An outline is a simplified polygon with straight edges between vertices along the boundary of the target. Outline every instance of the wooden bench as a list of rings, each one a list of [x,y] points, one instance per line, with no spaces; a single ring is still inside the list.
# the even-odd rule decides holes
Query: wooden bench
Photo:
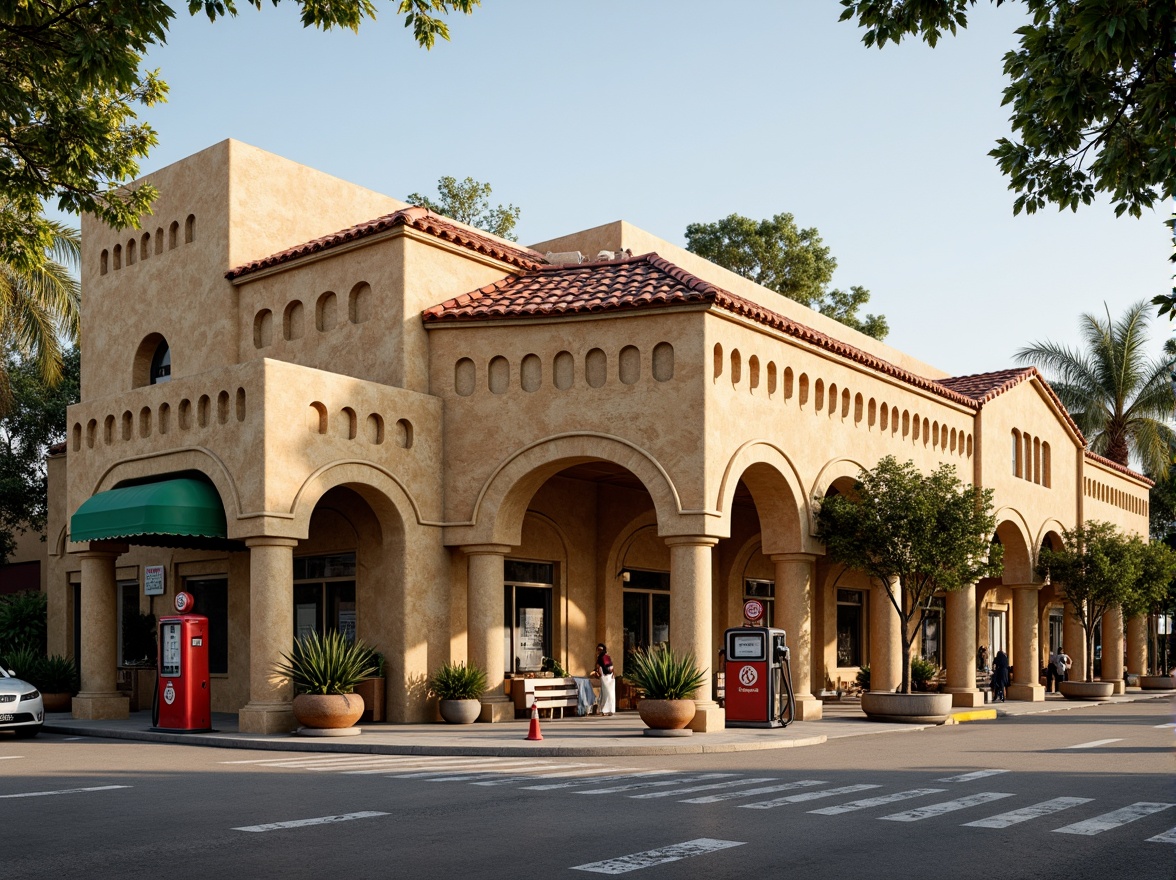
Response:
[[[566,678],[537,678],[515,679],[512,684],[512,692],[515,696],[516,710],[522,710],[524,717],[528,716],[533,705],[542,711],[548,711],[552,713],[550,717],[554,717],[554,711],[558,709],[562,719],[564,709],[569,708],[576,710],[579,704],[577,685],[572,677]]]

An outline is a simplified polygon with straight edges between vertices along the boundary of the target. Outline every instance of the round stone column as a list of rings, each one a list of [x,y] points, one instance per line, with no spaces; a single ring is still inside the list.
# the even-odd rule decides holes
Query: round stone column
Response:
[[[711,659],[717,652],[712,626],[712,549],[719,539],[708,536],[676,536],[665,539],[670,551],[670,638],[672,646],[677,653],[692,653],[701,669],[705,671],[703,682],[695,695],[696,715],[688,727],[697,732],[721,730],[725,727],[724,712],[712,698]]]
[[[969,583],[960,590],[948,593],[946,599],[947,633],[947,692],[952,694],[953,706],[974,707],[983,704],[983,696],[976,686],[976,586]]]
[[[290,681],[275,675],[273,666],[281,660],[280,655],[291,651],[294,636],[293,597],[293,548],[299,543],[295,538],[258,536],[245,540],[250,555],[249,670],[249,701],[240,711],[238,721],[240,731],[248,733],[276,733],[290,731],[296,726],[291,707],[293,689]]]
[[[117,719],[129,717],[129,698],[118,692],[116,680],[118,661],[118,600],[115,568],[117,558],[125,547],[116,548],[93,543],[90,549],[81,553],[81,654],[80,661],[81,689],[72,702],[72,716],[81,719]]]
[[[897,612],[890,598],[899,588],[897,582],[887,585],[874,584],[870,597],[870,691],[894,692],[901,684],[902,670],[902,656],[901,623]]]
[[[1029,584],[1013,587],[1013,680],[1008,690],[1008,699],[1024,701],[1045,701],[1045,687],[1039,683],[1041,662],[1038,635],[1039,624],[1038,603],[1038,586]]]
[[[818,720],[822,718],[823,703],[812,694],[811,670],[812,648],[812,596],[815,555],[796,553],[774,555],[770,557],[775,566],[775,587],[776,625],[785,630],[790,654],[790,668],[796,706],[795,720]]]
[[[1124,638],[1124,625],[1121,606],[1115,605],[1105,612],[1102,619],[1102,648],[1101,681],[1114,681],[1116,694],[1125,694],[1125,681],[1124,658],[1125,649]]]
[[[1064,608],[1063,635],[1062,649],[1071,658],[1072,664],[1067,676],[1068,680],[1084,681],[1086,674],[1086,642],[1085,631],[1074,615],[1074,608],[1070,602],[1066,601]]]
[[[462,548],[468,557],[467,598],[467,657],[470,664],[476,665],[486,673],[487,689],[482,697],[482,707],[479,720],[485,722],[496,722],[514,720],[514,706],[504,693],[506,658],[504,646],[505,632],[503,616],[504,590],[504,558],[510,547],[503,545],[473,545]]]
[[[1148,619],[1146,615],[1138,615],[1127,621],[1127,672],[1141,676],[1148,674],[1147,661],[1147,639]]]

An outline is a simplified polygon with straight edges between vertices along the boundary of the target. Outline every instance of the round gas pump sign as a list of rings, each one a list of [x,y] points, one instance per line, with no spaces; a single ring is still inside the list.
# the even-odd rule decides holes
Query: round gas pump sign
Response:
[[[759,600],[753,599],[748,599],[744,605],[744,615],[747,620],[754,623],[763,618],[764,614],[764,606]]]
[[[174,605],[177,612],[182,614],[192,609],[194,605],[194,597],[189,593],[181,591],[176,594],[174,601]]]
[[[176,692],[171,681],[168,681],[163,692],[163,699],[168,706],[172,705],[176,697]]]

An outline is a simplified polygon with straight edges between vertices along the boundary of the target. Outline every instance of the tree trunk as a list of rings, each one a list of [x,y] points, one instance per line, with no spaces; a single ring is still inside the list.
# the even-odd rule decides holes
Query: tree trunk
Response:
[[[1094,681],[1094,625],[1085,628],[1086,640],[1085,675],[1085,681],[1090,682]]]

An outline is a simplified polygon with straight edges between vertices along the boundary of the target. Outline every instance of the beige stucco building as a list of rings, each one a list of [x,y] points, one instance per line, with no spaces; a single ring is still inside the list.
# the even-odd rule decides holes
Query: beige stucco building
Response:
[[[590,670],[598,640],[619,657],[633,647],[667,640],[715,668],[724,628],[741,624],[744,598],[761,597],[789,636],[799,718],[820,718],[819,695],[871,664],[874,689],[893,689],[899,678],[898,621],[877,586],[827,563],[813,534],[814,502],[889,454],[928,470],[949,461],[964,480],[994,489],[1005,576],[946,597],[916,644],[943,667],[957,704],[976,704],[976,647],[1007,649],[1015,669],[1013,698],[1042,699],[1038,673],[1050,643],[1062,638],[1061,603],[1032,573],[1036,550],[1082,520],[1101,519],[1146,535],[1148,481],[1085,451],[1083,437],[1033,368],[954,378],[621,221],[524,248],[231,140],[149,175],[162,194],[140,232],[116,232],[87,217],[83,226],[82,401],[70,409],[67,451],[52,457],[48,572],[51,651],[81,655],[82,691],[73,702],[77,717],[117,717],[128,709],[116,686],[122,610],[168,612],[176,589],[192,591],[212,622],[213,709],[239,713],[242,730],[272,733],[292,726],[289,685],[273,678],[272,665],[297,632],[335,628],[351,631],[386,654],[389,717],[398,722],[433,718],[423,682],[444,660],[471,660],[490,672],[483,720],[510,717],[503,679],[554,655],[575,675]],[[179,479],[201,482],[224,511],[223,530],[184,537],[150,519],[135,533],[71,536],[71,516],[101,493]],[[1123,626],[1104,626],[1104,677],[1122,679]],[[723,720],[708,683],[697,695],[696,730],[716,729]],[[165,595],[143,597],[145,567],[164,566]],[[1131,622],[1128,655],[1142,672],[1143,629]],[[1081,638],[1067,631],[1066,650],[1081,663]]]

